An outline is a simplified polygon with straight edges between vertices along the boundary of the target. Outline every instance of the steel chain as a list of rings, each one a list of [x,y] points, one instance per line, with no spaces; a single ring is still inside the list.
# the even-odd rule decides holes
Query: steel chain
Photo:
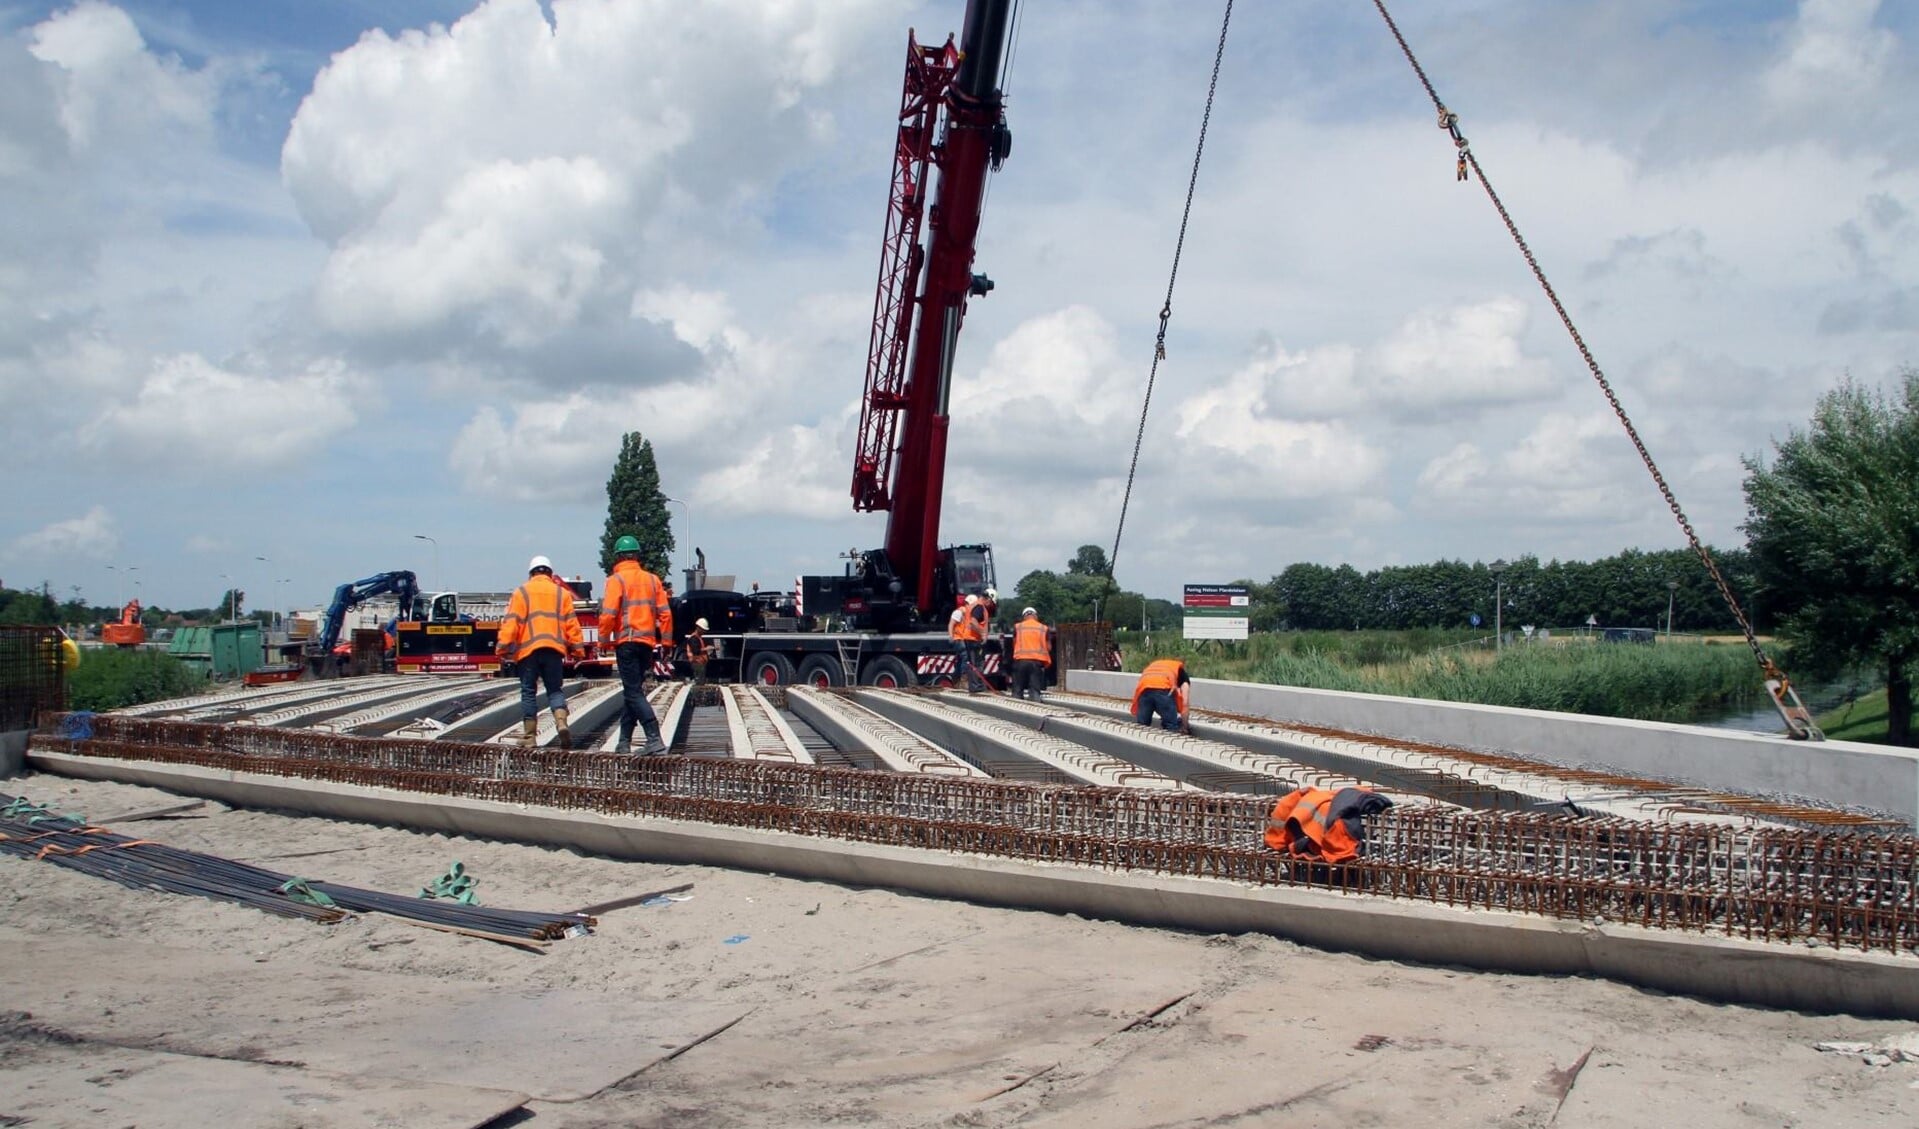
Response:
[[[1749,620],[1709,550],[1700,539],[1592,353],[1497,192],[1493,188],[1458,125],[1458,116],[1446,107],[1382,0],[1373,1],[1435,107],[1440,127],[1451,134],[1461,162],[1471,168],[1568,333],[1684,533],[1691,549],[1700,559],[1735,618],[1753,654],[1766,678],[1784,678],[1777,665],[1766,655]]]
[[[1159,363],[1166,358],[1165,342],[1172,311],[1171,303],[1196,189],[1197,179],[1215,97],[1234,1],[1227,0],[1222,21],[1199,133],[1189,177],[1189,182],[1164,302],[1160,311],[1154,356],[1150,368],[1113,546],[1106,572],[1107,581],[1112,581],[1134,484]]]

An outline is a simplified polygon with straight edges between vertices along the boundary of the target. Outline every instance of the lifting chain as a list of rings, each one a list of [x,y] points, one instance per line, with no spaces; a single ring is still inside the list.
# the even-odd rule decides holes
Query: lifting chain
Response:
[[[1172,298],[1195,194],[1197,179],[1214,101],[1234,0],[1227,0],[1215,54],[1201,125],[1190,172],[1188,188],[1164,301],[1161,307],[1153,360],[1151,364],[1114,541],[1106,572],[1109,585],[1112,580],[1134,484],[1159,363],[1166,358],[1166,337],[1172,313]]]
[[[1483,188],[1632,443],[1686,537],[1690,547],[1700,559],[1737,622],[1761,670],[1768,691],[1794,739],[1824,739],[1785,674],[1764,651],[1749,620],[1709,550],[1700,539],[1592,353],[1500,197],[1493,188],[1460,128],[1458,115],[1447,108],[1382,0],[1373,2],[1437,110],[1438,127],[1449,132],[1457,153],[1456,178],[1467,181],[1469,167]]]

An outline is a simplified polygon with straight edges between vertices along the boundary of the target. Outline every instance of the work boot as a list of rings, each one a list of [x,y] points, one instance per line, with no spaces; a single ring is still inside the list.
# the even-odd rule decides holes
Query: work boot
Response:
[[[518,741],[522,746],[531,747],[537,745],[537,732],[538,726],[537,717],[527,717],[522,719],[522,732]]]
[[[552,709],[556,727],[557,745],[561,750],[570,750],[572,746],[568,725],[569,719],[568,710],[564,707]]]
[[[640,755],[662,755],[668,752],[668,747],[662,738],[657,721],[643,723],[646,742]]]
[[[623,726],[619,731],[617,741],[613,751],[622,754],[631,753],[632,731],[631,727]]]

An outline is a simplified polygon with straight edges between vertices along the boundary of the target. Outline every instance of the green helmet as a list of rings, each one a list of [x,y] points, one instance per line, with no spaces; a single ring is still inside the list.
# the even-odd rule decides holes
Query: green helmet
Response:
[[[636,537],[629,535],[623,535],[616,540],[614,547],[616,554],[637,553],[641,552],[641,547]]]

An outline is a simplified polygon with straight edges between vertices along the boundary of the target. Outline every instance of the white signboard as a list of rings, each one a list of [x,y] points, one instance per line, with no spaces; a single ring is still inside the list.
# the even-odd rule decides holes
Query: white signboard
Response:
[[[1186,584],[1183,591],[1184,637],[1189,640],[1204,639],[1247,640],[1250,630],[1250,592],[1245,585]]]

